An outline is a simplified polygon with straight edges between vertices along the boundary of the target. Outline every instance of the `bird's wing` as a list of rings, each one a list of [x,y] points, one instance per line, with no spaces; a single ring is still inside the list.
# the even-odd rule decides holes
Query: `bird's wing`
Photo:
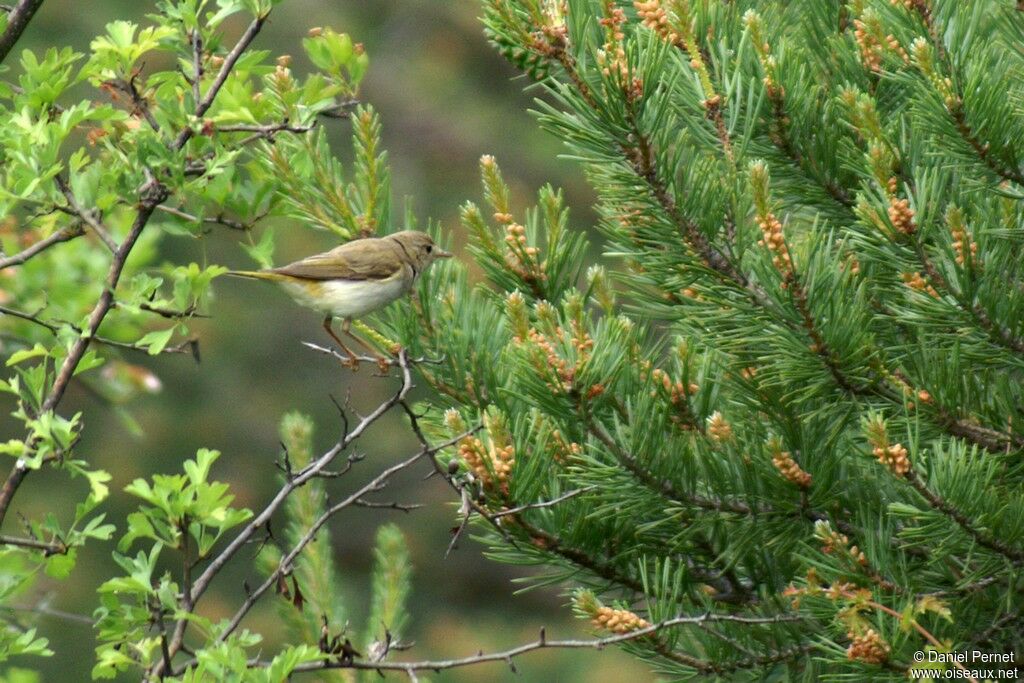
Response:
[[[318,280],[345,279],[350,280],[384,280],[394,276],[402,270],[403,264],[394,248],[383,240],[370,238],[350,242],[323,253],[313,255],[287,265],[272,269],[272,272],[301,279]]]

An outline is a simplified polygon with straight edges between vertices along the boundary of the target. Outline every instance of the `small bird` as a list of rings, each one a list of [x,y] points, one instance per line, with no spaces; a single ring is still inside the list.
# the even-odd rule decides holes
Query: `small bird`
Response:
[[[389,362],[350,330],[352,320],[384,307],[411,291],[421,274],[435,261],[453,256],[436,245],[428,234],[417,231],[403,231],[382,237],[371,237],[353,240],[328,251],[312,255],[284,266],[256,271],[228,271],[230,275],[277,282],[300,304],[324,314],[323,327],[349,358],[343,363],[354,370],[358,368],[358,356],[333,332],[332,323],[334,318],[342,318],[341,331],[375,356],[382,371],[386,371]]]

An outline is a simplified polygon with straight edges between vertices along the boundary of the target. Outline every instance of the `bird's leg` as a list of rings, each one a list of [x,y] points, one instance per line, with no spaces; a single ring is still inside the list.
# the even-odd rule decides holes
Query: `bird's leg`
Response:
[[[391,365],[391,361],[382,355],[365,341],[350,331],[351,319],[343,320],[341,328],[342,332],[355,341],[372,355],[376,358],[377,364],[380,370],[381,374],[386,374]]]
[[[345,353],[349,358],[346,360],[342,360],[342,366],[351,368],[354,372],[358,370],[358,357],[342,341],[334,332],[332,328],[332,324],[333,318],[329,316],[324,319],[323,326],[325,330]]]

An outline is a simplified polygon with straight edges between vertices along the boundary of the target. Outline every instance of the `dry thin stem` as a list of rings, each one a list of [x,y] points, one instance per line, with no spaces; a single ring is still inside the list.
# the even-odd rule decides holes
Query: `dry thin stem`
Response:
[[[397,359],[402,371],[400,389],[392,396],[383,402],[343,436],[335,445],[303,468],[293,472],[281,488],[259,514],[252,518],[230,543],[213,558],[202,573],[194,579],[191,590],[182,600],[191,607],[195,605],[214,579],[231,559],[269,522],[276,511],[295,490],[318,475],[341,453],[364,434],[369,427],[395,406],[403,403],[413,385],[409,361],[403,349]],[[181,649],[188,620],[182,619],[177,622],[169,644],[169,650],[172,657]],[[158,663],[150,673],[158,678],[164,671],[162,663]],[[361,491],[355,498],[363,496],[367,491]],[[428,444],[424,450],[431,449]]]
[[[85,233],[79,224],[62,228],[45,238],[31,245],[22,251],[7,257],[0,258],[0,270],[13,266],[21,265],[42,252],[57,244],[75,239]]]
[[[250,223],[245,223],[226,217],[223,213],[219,213],[215,216],[206,216],[200,217],[189,213],[180,209],[164,205],[156,207],[161,211],[181,218],[188,221],[196,223],[207,223],[219,225],[232,229],[242,231],[247,231],[251,229],[255,221],[263,217],[261,216]]]
[[[51,608],[44,605],[31,606],[11,605],[4,605],[0,606],[0,610],[11,612],[21,612],[35,614],[73,623],[84,625],[91,628],[95,622],[91,616],[83,614],[79,614]]]
[[[83,333],[82,329],[77,326],[67,322],[57,321],[50,322],[42,319],[38,316],[4,306],[0,306],[0,315],[8,315],[25,320],[44,328],[56,336],[62,326],[66,326],[79,334]],[[105,346],[149,354],[149,348],[129,342],[123,342],[99,336],[94,336],[92,341]],[[189,353],[196,354],[197,344],[196,340],[188,340],[179,344],[163,348],[160,353]],[[159,315],[163,314],[153,311]]]
[[[334,516],[343,510],[354,505],[365,505],[369,503],[362,499],[366,494],[381,490],[393,475],[409,467],[425,456],[434,454],[457,443],[472,432],[467,432],[433,447],[423,448],[410,457],[384,470],[364,485],[341,501],[329,507],[317,518],[289,552],[280,561],[277,567],[264,582],[249,594],[246,600],[218,636],[217,641],[222,643],[238,626],[244,617],[260,598],[285,575],[291,570],[292,564],[305,547],[312,541],[323,526]]]
[[[572,490],[547,501],[538,502],[521,505],[516,507],[499,511],[490,515],[492,519],[497,519],[504,516],[515,515],[527,510],[548,508],[556,505],[564,501],[585,493],[595,490],[597,486],[587,486]]]
[[[67,181],[59,173],[55,178],[57,185],[66,199],[70,208],[83,222],[89,226],[112,253],[116,253],[118,246],[109,233],[92,211],[86,211],[77,201]]]
[[[348,662],[329,661],[298,665],[293,673],[345,668],[384,671],[402,671],[411,677],[418,671],[438,671],[476,665],[487,662],[504,662],[510,664],[514,658],[538,650],[549,648],[574,649],[602,649],[610,645],[646,638],[666,629],[679,626],[690,625],[702,626],[709,623],[727,622],[751,625],[770,625],[801,620],[799,616],[783,614],[769,617],[752,617],[737,615],[707,613],[699,616],[682,616],[662,621],[634,631],[604,638],[569,640],[548,640],[543,628],[537,640],[508,650],[486,654],[482,652],[462,658],[445,660],[430,660],[407,662],[374,662],[359,660]]]
[[[49,542],[40,540],[33,538],[25,538],[6,535],[0,535],[0,545],[15,546],[29,548],[43,551],[44,556],[49,556],[59,554],[66,554],[68,550],[68,546],[61,542]]]

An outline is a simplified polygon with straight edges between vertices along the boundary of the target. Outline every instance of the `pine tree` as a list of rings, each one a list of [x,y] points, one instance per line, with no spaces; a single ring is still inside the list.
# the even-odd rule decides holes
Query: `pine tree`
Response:
[[[1024,8],[1007,1],[887,0],[792,2],[484,0],[487,36],[504,56],[540,84],[536,119],[564,142],[595,190],[602,264],[587,268],[585,230],[571,223],[560,193],[546,186],[531,209],[514,205],[494,158],[481,159],[485,207],[466,203],[461,218],[484,283],[472,285],[469,265],[431,271],[415,302],[389,315],[383,335],[440,363],[419,366],[441,409],[430,428],[447,437],[478,423],[483,429],[464,439],[449,468],[465,519],[475,517],[497,560],[544,568],[531,585],[569,584],[575,611],[607,634],[639,634],[624,645],[668,677],[880,680],[904,678],[922,650],[1020,652],[1024,511],[1021,488],[1024,287],[1018,250],[1024,227]],[[920,667],[964,669],[964,664],[924,664]]]

